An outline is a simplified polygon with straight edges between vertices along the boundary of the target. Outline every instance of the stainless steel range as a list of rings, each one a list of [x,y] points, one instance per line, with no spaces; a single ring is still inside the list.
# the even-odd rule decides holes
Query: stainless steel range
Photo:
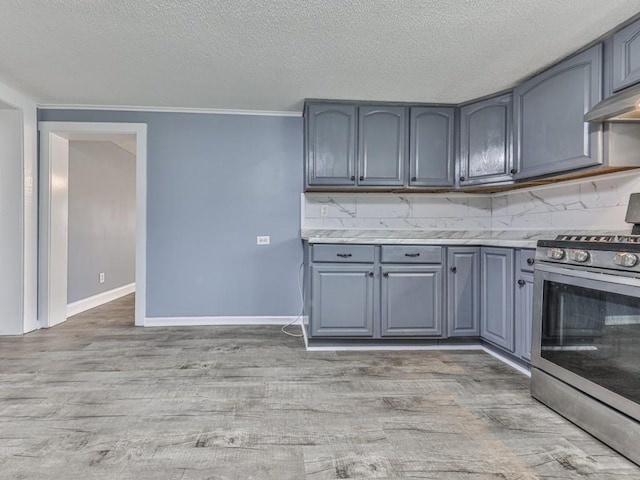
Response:
[[[553,240],[538,241],[534,279],[534,293],[532,363],[532,395],[633,461],[640,464],[640,235],[562,235]]]

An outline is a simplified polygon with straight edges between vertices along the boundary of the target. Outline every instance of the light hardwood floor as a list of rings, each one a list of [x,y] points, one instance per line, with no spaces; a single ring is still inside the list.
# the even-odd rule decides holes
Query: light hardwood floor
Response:
[[[0,339],[0,479],[279,479],[411,478],[434,479],[640,479],[640,469],[528,396],[529,379],[483,352],[305,352],[302,340],[282,335],[278,327],[133,328],[133,295],[74,317],[60,326],[18,337]]]

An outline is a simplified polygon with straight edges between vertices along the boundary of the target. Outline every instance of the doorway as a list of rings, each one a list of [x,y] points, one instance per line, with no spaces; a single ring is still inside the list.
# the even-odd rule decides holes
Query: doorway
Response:
[[[69,141],[114,140],[135,149],[136,164],[135,171],[136,208],[135,219],[135,325],[143,326],[145,322],[146,304],[146,200],[147,124],[117,123],[40,122],[40,168],[39,269],[38,320],[41,328],[48,328],[63,322],[67,319],[68,289],[69,207]]]

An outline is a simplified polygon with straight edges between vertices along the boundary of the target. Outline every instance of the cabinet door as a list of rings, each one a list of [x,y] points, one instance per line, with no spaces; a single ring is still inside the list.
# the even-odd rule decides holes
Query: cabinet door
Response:
[[[410,121],[410,179],[408,183],[412,186],[445,187],[454,185],[454,131],[455,109],[448,107],[422,107],[420,108],[411,108]]]
[[[312,265],[311,292],[311,336],[320,336],[335,337],[339,336],[352,337],[370,337],[373,333],[373,298],[374,288],[373,265],[366,266],[362,265]]]
[[[468,105],[461,109],[460,140],[460,186],[512,180],[512,98],[510,94]]]
[[[306,133],[306,155],[307,181],[309,186],[336,185],[355,185],[356,124],[356,106],[349,105],[309,104],[305,115]]]
[[[442,336],[442,266],[399,266],[382,268],[381,285],[381,336]]]
[[[404,186],[405,172],[406,144],[407,140],[406,129],[406,107],[361,106],[359,110],[358,143],[358,185],[373,186]]]
[[[613,73],[612,83],[613,91],[615,92],[634,84],[640,82],[640,20],[620,30],[613,37],[613,59],[612,63]]]
[[[602,98],[602,45],[599,44],[586,51],[563,62],[514,89],[514,143],[517,165],[516,179],[537,176],[602,164],[602,125],[584,122],[584,114]]]
[[[513,307],[514,285],[514,255],[512,249],[503,248],[483,247],[481,265],[481,337],[486,340],[511,352],[514,352],[514,314]]]
[[[476,247],[454,247],[447,250],[447,264],[450,270],[447,274],[448,322],[448,336],[480,336],[480,250]]]
[[[534,281],[532,273],[525,273],[521,272],[518,279],[517,283],[515,299],[515,315],[516,337],[516,354],[527,361],[531,362],[532,326],[533,294],[533,283]]]

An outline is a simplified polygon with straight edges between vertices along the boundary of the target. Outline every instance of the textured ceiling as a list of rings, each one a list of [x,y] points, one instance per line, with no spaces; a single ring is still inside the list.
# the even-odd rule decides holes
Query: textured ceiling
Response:
[[[640,12],[640,0],[409,0],[49,0],[0,0],[0,80],[35,96],[43,104],[101,105],[299,111],[304,97],[456,103],[502,90],[588,43]]]

